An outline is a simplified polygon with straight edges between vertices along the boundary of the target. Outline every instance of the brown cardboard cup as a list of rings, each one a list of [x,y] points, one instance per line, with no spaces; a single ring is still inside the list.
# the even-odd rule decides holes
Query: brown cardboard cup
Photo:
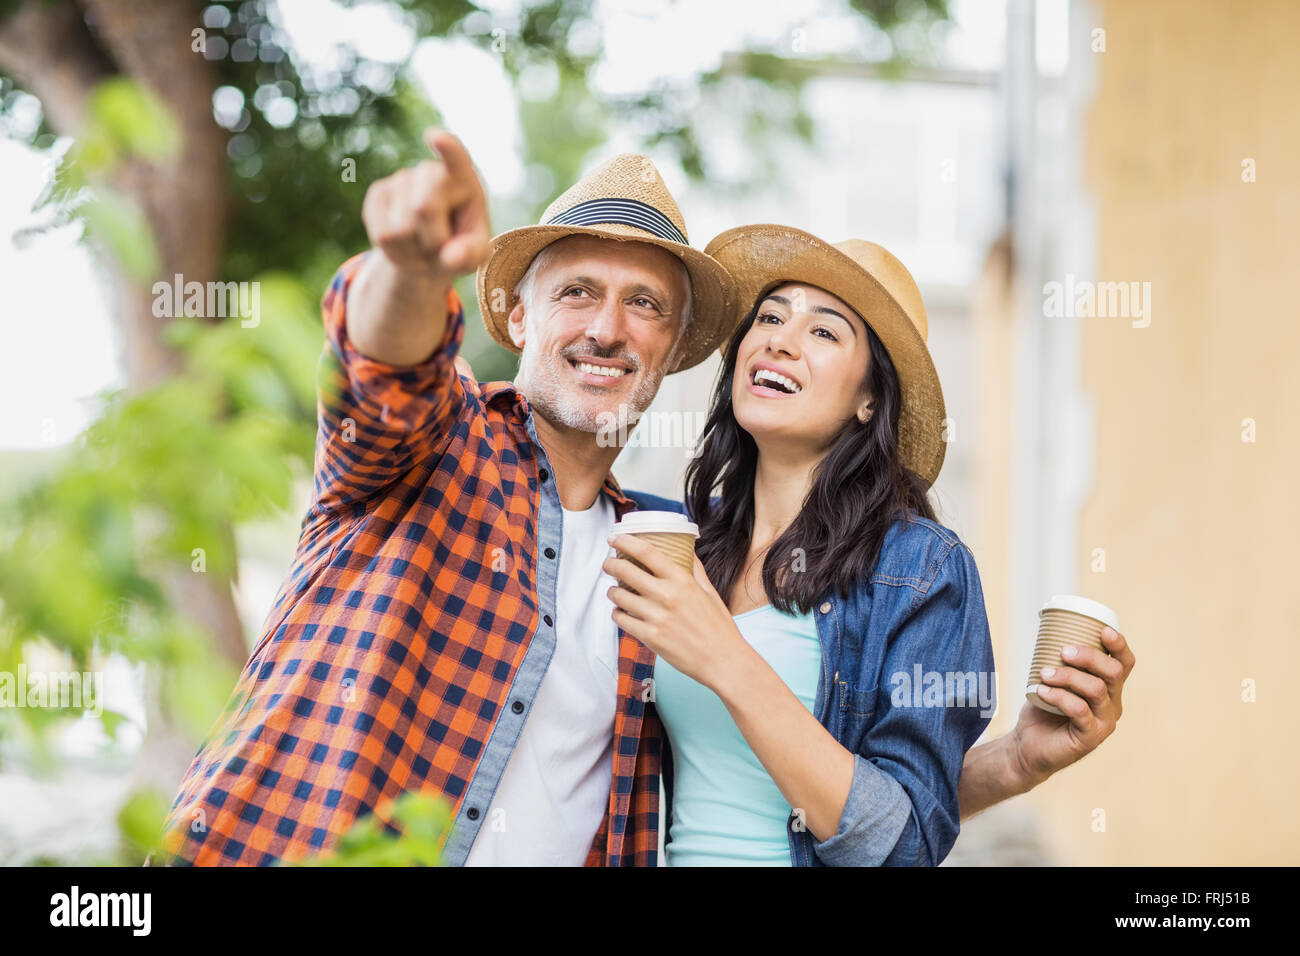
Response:
[[[1118,615],[1111,608],[1089,599],[1074,595],[1056,595],[1041,608],[1037,639],[1031,662],[1026,697],[1035,707],[1060,716],[1066,716],[1062,711],[1039,696],[1037,689],[1041,682],[1041,668],[1048,666],[1061,666],[1067,663],[1061,656],[1062,649],[1068,645],[1092,647],[1108,654],[1101,639],[1101,631],[1108,626],[1119,632]]]

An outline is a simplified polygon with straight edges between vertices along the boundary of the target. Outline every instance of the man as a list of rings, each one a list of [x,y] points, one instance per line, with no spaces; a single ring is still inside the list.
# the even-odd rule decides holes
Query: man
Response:
[[[680,212],[647,158],[621,155],[564,192],[535,225],[490,238],[486,201],[469,157],[454,136],[430,130],[425,142],[441,156],[374,183],[362,212],[372,249],[345,262],[322,303],[328,343],[323,355],[314,489],[294,563],[228,706],[188,771],[168,817],[164,846],[176,862],[260,865],[327,850],[357,818],[370,812],[388,823],[393,799],[407,790],[441,794],[453,807],[454,825],[442,851],[448,864],[655,865],[662,727],[641,693],[654,661],[650,651],[612,624],[601,569],[609,526],[635,507],[608,472],[619,450],[596,441],[600,414],[647,408],[664,376],[706,360],[728,334],[734,285],[718,263],[689,246]],[[1108,657],[1087,652],[1059,671],[1048,699],[1072,717],[1065,723],[1027,706],[1014,734],[970,751],[960,785],[963,816],[1024,790],[1092,749],[1113,730],[1132,656],[1118,635]],[[494,338],[522,355],[516,381],[476,384],[455,372],[465,319],[451,282],[477,268],[482,313]]]

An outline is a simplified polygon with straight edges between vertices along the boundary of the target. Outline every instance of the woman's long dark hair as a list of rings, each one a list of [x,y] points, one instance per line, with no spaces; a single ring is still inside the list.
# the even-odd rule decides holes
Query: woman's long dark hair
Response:
[[[935,520],[924,481],[900,462],[898,442],[901,389],[895,367],[875,332],[869,329],[870,360],[865,386],[874,399],[872,416],[866,424],[853,415],[814,472],[812,486],[797,517],[774,541],[763,558],[762,587],[773,606],[785,613],[807,613],[833,591],[846,598],[851,590],[867,581],[878,560],[885,533],[896,519],[914,514]],[[736,421],[732,401],[732,384],[740,344],[758,315],[760,299],[729,342],[698,453],[686,470],[686,505],[701,529],[696,549],[709,578],[725,602],[743,572],[752,539],[754,519],[754,484],[758,454],[754,440]],[[721,498],[715,511],[709,499],[720,485]]]

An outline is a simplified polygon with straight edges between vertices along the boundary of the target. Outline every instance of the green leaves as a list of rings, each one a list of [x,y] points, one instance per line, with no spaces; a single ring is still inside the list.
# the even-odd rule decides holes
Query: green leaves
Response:
[[[159,666],[165,701],[185,729],[197,739],[207,731],[238,676],[215,660],[210,636],[173,604],[165,582],[197,573],[227,578],[236,563],[231,525],[266,517],[290,506],[294,475],[308,473],[314,444],[314,368],[323,343],[311,295],[289,276],[271,275],[259,280],[262,314],[258,326],[245,329],[237,316],[215,324],[175,319],[168,336],[185,357],[186,373],[140,393],[104,395],[102,416],[46,476],[31,480],[17,496],[0,500],[0,663],[20,661],[24,644],[38,640],[83,659],[113,651]]]
[[[169,806],[168,801],[156,791],[146,790],[133,793],[118,812],[117,819],[119,831],[124,843],[126,852],[137,866],[151,851],[159,848],[162,828]]]
[[[133,281],[144,283],[161,269],[161,259],[148,222],[138,205],[125,195],[105,183],[98,183],[93,189],[90,197],[80,206],[79,213],[85,225],[87,236],[99,242],[115,260],[126,276]]]
[[[85,125],[56,172],[53,187],[44,193],[37,208],[50,203],[73,207],[85,225],[87,237],[103,246],[132,281],[144,282],[159,272],[161,259],[147,219],[137,204],[113,185],[113,178],[127,161],[138,161],[160,165],[174,163],[183,145],[180,130],[165,104],[154,94],[125,76],[106,79],[94,89],[87,102]]]
[[[159,165],[171,162],[179,155],[182,143],[180,131],[165,104],[148,89],[122,75],[105,80],[92,93],[88,103],[89,123],[81,139],[84,151],[95,151],[97,160],[111,162],[133,156]]]
[[[440,842],[451,827],[451,810],[446,801],[433,791],[425,793],[405,792],[390,804],[392,821],[401,834],[395,834],[373,814],[362,817],[342,836],[335,851],[286,865],[311,866],[435,866],[441,863]]]

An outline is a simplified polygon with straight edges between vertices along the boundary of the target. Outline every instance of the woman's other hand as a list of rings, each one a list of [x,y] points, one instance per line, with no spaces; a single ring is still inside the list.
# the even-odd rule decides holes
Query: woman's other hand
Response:
[[[1016,759],[1028,789],[1091,752],[1114,731],[1122,712],[1121,697],[1125,681],[1135,666],[1135,657],[1124,636],[1110,628],[1104,628],[1101,638],[1110,655],[1081,645],[1051,673],[1043,672],[1041,695],[1043,700],[1064,712],[1066,718],[1051,714],[1026,701],[1012,735]]]

